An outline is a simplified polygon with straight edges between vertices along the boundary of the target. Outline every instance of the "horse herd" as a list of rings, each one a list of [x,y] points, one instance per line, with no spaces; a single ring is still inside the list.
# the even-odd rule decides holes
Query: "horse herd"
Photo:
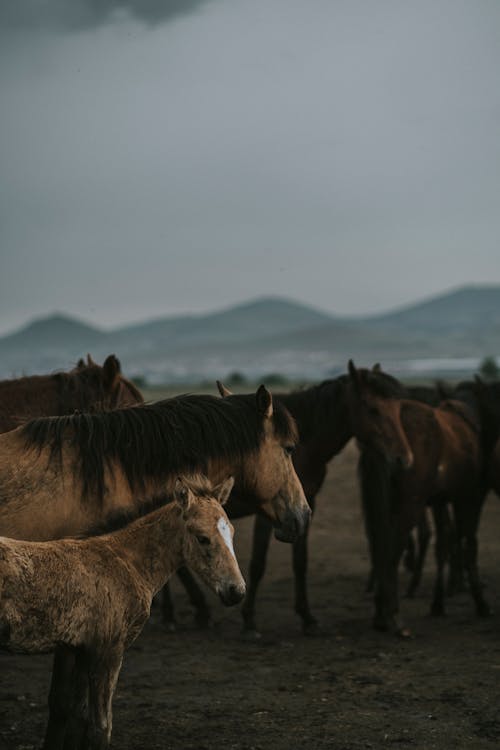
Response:
[[[462,584],[464,570],[478,615],[489,614],[479,577],[477,532],[483,503],[489,488],[500,494],[500,385],[471,380],[452,388],[408,389],[377,366],[359,370],[350,361],[347,374],[295,392],[272,395],[262,385],[255,394],[233,395],[219,382],[220,396],[185,395],[146,405],[136,387],[122,375],[118,360],[111,354],[101,368],[88,357],[69,372],[0,382],[0,647],[13,652],[34,653],[55,651],[44,750],[93,750],[109,747],[112,724],[112,700],[124,653],[146,623],[154,595],[163,587],[162,612],[167,627],[175,628],[175,612],[166,581],[177,570],[202,625],[210,619],[209,609],[194,573],[228,605],[243,601],[242,614],[246,634],[257,635],[255,604],[272,530],[278,540],[292,543],[296,610],[307,634],[318,629],[307,596],[307,546],[309,521],[330,460],[354,437],[360,447],[359,474],[375,604],[374,627],[407,636],[411,633],[399,618],[398,567],[405,549],[413,571],[409,594],[417,589],[429,539],[428,508],[434,517],[437,572],[431,609],[434,614],[444,613],[446,564],[450,571],[448,587],[451,592]],[[256,514],[248,587],[243,579],[233,552],[231,518]],[[417,528],[417,549],[410,534]]]

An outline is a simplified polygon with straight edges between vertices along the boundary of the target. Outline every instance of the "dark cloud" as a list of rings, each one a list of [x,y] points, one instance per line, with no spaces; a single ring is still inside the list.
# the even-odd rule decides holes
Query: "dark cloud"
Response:
[[[77,30],[95,27],[109,22],[117,14],[123,13],[147,24],[156,24],[167,22],[176,17],[189,14],[196,11],[209,0],[1,0],[0,5],[0,28],[5,29],[41,28]]]

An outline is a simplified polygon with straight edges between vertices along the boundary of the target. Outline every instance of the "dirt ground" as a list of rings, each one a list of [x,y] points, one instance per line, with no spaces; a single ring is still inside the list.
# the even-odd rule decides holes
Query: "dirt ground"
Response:
[[[263,637],[254,643],[242,640],[239,608],[225,609],[212,598],[214,626],[206,631],[196,630],[183,591],[174,585],[180,628],[174,635],[163,631],[156,608],[140,638],[126,656],[114,702],[113,748],[124,750],[268,750],[332,748],[339,750],[394,748],[491,750],[500,747],[500,500],[489,497],[482,520],[480,539],[480,564],[487,595],[495,614],[487,620],[477,619],[467,593],[449,600],[447,617],[436,619],[428,615],[433,573],[433,556],[429,554],[422,587],[414,601],[402,600],[402,611],[415,636],[406,642],[371,630],[372,601],[364,591],[368,570],[367,551],[362,525],[356,474],[356,448],[352,444],[333,463],[319,499],[310,539],[310,600],[323,628],[320,636],[304,638],[293,610],[293,588],[289,546],[272,541],[267,573],[258,600],[258,622]],[[19,750],[39,748],[44,729],[51,660],[50,656],[21,657],[0,654],[0,749]],[[243,570],[247,569],[252,520],[236,522],[236,548]]]

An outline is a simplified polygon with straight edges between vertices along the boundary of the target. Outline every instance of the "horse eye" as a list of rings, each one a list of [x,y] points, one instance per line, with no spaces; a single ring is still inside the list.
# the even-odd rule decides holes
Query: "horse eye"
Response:
[[[370,406],[368,410],[370,415],[373,416],[379,416],[380,413],[378,408],[373,406]]]
[[[197,535],[196,538],[200,545],[210,545],[210,538],[204,535]]]
[[[283,447],[286,454],[290,456],[294,453],[295,449],[295,446],[293,445],[288,445]]]

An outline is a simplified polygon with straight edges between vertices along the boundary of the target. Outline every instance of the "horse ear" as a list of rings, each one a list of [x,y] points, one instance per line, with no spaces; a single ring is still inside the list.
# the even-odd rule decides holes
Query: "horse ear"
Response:
[[[234,394],[227,388],[224,385],[221,381],[218,380],[216,381],[217,387],[222,398],[225,398]]]
[[[378,362],[374,364],[372,368],[372,372],[377,374],[382,372],[381,364]]]
[[[266,418],[269,419],[273,416],[273,407],[272,396],[270,392],[268,391],[264,385],[260,385],[256,393],[257,410]]]
[[[109,355],[106,359],[103,365],[103,375],[104,385],[109,388],[111,388],[115,385],[118,378],[121,372],[121,368],[119,360],[117,359],[115,355]]]
[[[77,369],[81,369],[85,367],[85,362],[83,358],[80,358],[77,363],[76,368]]]
[[[89,353],[87,355],[87,365],[90,366],[96,365],[96,364]]]
[[[359,388],[361,384],[361,380],[359,371],[356,368],[352,359],[348,360],[348,372],[351,380],[356,387]]]
[[[189,489],[182,479],[181,477],[176,479],[174,490],[174,500],[180,507],[184,514],[187,512],[191,504],[191,493]]]
[[[220,484],[213,488],[213,494],[214,498],[218,500],[223,507],[229,498],[234,485],[234,478],[235,477],[231,476]]]

